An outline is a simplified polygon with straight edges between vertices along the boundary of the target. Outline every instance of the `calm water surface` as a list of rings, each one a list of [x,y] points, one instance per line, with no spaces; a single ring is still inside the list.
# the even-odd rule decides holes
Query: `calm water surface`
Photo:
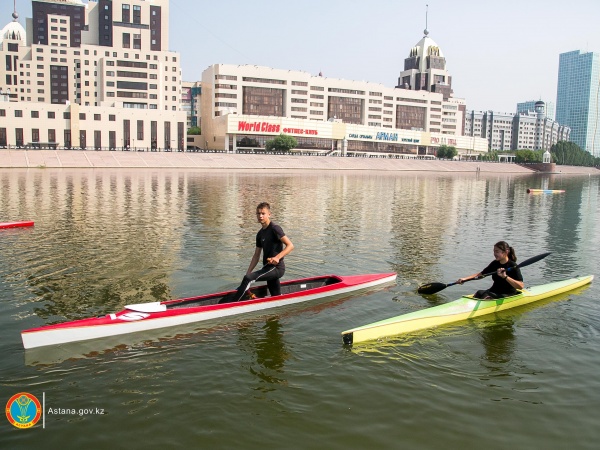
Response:
[[[0,170],[0,221],[35,220],[35,228],[0,230],[0,402],[23,390],[46,400],[45,426],[21,431],[0,418],[0,448],[163,448],[325,449],[406,448],[413,449],[598,448],[600,400],[600,279],[578,292],[484,318],[350,349],[342,346],[340,331],[451,300],[489,285],[489,279],[448,288],[433,298],[419,297],[415,288],[428,281],[449,282],[483,269],[491,260],[493,243],[503,238],[513,244],[521,260],[550,250],[553,255],[523,270],[527,286],[599,271],[599,177],[452,175],[443,174],[194,172],[171,170],[48,170]],[[265,200],[273,204],[273,219],[280,223],[297,248],[287,259],[286,279],[323,274],[348,274],[397,271],[398,282],[390,288],[247,317],[148,334],[24,351],[19,337],[22,329],[115,312],[126,304],[188,296],[236,287],[249,262],[258,226],[253,215],[256,203]],[[527,187],[566,189],[565,194],[527,195]],[[104,410],[104,415],[67,413],[86,408]]]

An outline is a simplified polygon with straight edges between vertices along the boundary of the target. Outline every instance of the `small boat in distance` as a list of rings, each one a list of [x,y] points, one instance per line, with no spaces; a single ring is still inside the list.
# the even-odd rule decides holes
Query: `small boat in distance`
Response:
[[[23,227],[30,227],[34,225],[34,221],[18,221],[16,222],[8,222],[0,223],[0,229],[12,228]]]
[[[29,329],[20,332],[25,349],[113,336],[192,323],[265,310],[358,291],[393,282],[396,278],[397,273],[379,273],[362,275],[346,276],[328,275],[281,282],[281,295],[270,297],[266,286],[256,286],[250,289],[242,301],[234,302],[229,301],[234,291],[230,291],[174,300],[127,305],[123,311],[107,315]]]
[[[342,332],[343,343],[349,345],[361,342],[383,338],[435,327],[489,314],[520,306],[567,292],[588,284],[593,280],[594,276],[589,275],[546,284],[524,289],[514,296],[491,300],[474,299],[472,295],[464,296],[457,300],[444,304],[383,320]]]
[[[541,193],[553,194],[556,193],[564,193],[565,191],[566,190],[561,190],[543,189],[539,189],[529,188],[528,190],[527,188],[527,193],[534,193],[532,194]]]

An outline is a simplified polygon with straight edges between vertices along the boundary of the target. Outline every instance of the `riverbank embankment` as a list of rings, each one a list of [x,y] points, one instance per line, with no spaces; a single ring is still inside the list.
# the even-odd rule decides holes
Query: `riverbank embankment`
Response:
[[[285,155],[176,152],[144,152],[61,150],[0,150],[0,168],[170,168],[206,170],[216,169],[241,170],[365,170],[388,171],[464,172],[531,174],[536,172],[517,164],[488,162],[428,160],[384,158],[340,157]],[[600,170],[593,168],[569,166],[557,166],[557,172],[568,174],[589,174],[600,175]]]

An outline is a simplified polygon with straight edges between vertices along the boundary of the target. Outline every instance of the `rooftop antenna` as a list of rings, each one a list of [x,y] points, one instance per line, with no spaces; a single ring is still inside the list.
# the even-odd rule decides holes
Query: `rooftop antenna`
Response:
[[[15,22],[17,22],[19,16],[16,10],[16,0],[14,0],[14,10],[12,14],[13,20]]]
[[[426,4],[426,25],[424,30],[424,34],[426,37],[429,33],[428,29],[428,4]]]

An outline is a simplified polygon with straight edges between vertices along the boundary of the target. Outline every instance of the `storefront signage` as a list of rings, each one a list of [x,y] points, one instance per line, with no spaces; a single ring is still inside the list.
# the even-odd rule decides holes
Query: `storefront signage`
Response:
[[[456,145],[456,139],[442,137],[442,138],[435,137],[431,137],[431,143],[433,144],[452,145]]]
[[[413,138],[399,138],[398,133],[377,132],[374,139],[373,135],[358,134],[352,133],[348,135],[348,139],[352,139],[371,140],[386,141],[412,143],[419,143],[421,139]]]
[[[314,135],[313,136],[319,135],[318,134],[318,130],[305,129],[289,128],[284,128],[282,133],[289,134]]]
[[[242,131],[247,132],[252,131],[257,132],[278,133],[280,130],[280,124],[271,124],[267,122],[254,122],[252,123],[244,121],[240,121],[238,124],[238,131]]]
[[[254,122],[238,121],[238,131],[247,132],[280,133],[289,134],[303,135],[318,136],[318,130],[314,129],[290,128],[284,128],[282,129],[280,124],[274,124],[266,122]]]
[[[376,136],[377,141],[378,140],[391,141],[398,141],[398,134],[396,133],[378,132]]]

